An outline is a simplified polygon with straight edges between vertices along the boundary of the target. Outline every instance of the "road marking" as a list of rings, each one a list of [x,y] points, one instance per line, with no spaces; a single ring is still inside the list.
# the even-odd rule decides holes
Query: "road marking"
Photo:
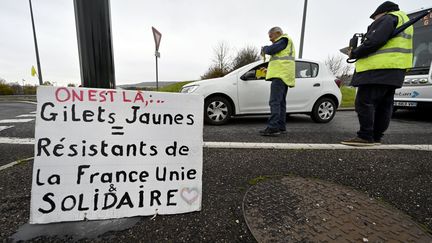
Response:
[[[8,164],[1,166],[0,167],[0,171],[4,170],[5,169],[9,168],[23,162],[26,162],[33,159],[35,157],[30,157],[32,158],[28,158],[12,162]]]
[[[204,142],[203,148],[220,149],[267,149],[290,150],[411,150],[428,151],[432,151],[432,145],[406,145],[402,144],[394,145],[381,145],[365,147],[356,147],[339,144],[311,144],[289,143],[252,143],[230,142]],[[0,137],[0,144],[13,144],[30,145],[34,145],[36,139],[30,138],[22,138]],[[21,160],[15,161],[3,166],[0,166],[0,171],[9,168],[22,162],[28,161],[33,159],[33,157]]]
[[[28,117],[36,117],[36,114],[24,114],[22,115],[16,116],[17,118]]]
[[[432,145],[426,144],[413,145],[405,144],[377,145],[375,146],[359,147],[349,146],[341,144],[313,144],[291,143],[253,143],[231,142],[204,142],[203,148],[228,149],[268,149],[291,150],[409,150],[432,151]],[[0,137],[0,144],[13,144],[34,145],[36,139],[32,138],[22,138],[4,137]]]
[[[425,144],[423,145],[393,144],[389,145],[380,145],[363,147],[359,147],[349,146],[341,144],[312,144],[290,143],[253,143],[231,142],[204,142],[204,147],[207,148],[239,149],[269,149],[292,150],[413,150],[428,151],[432,151],[432,145]]]
[[[36,114],[38,112],[36,111],[33,111],[29,113],[33,114]]]
[[[15,127],[13,126],[0,126],[0,131],[4,130]]]
[[[5,120],[0,120],[0,123],[24,123],[29,122],[35,120],[33,119],[3,119]]]

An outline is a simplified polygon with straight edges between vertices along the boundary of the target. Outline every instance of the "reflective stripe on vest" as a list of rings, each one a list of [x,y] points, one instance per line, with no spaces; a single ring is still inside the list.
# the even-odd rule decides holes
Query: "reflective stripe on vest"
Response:
[[[270,61],[279,60],[295,60],[295,58],[291,56],[287,56],[281,57],[272,56],[270,59]]]
[[[364,58],[360,58],[356,63],[356,72],[362,72],[371,70],[384,69],[407,69],[412,67],[412,62],[413,56],[412,51],[413,27],[411,26],[393,38],[389,40],[386,44],[377,51]],[[399,27],[409,20],[408,16],[401,11],[387,13],[398,17],[398,23],[397,28]]]
[[[397,37],[401,37],[407,39],[412,39],[412,35],[408,34],[404,32],[402,32],[398,34]]]
[[[379,50],[369,56],[371,56],[376,55],[384,53],[393,53],[391,52],[398,53],[396,52],[401,53],[411,53],[412,51],[412,49],[395,48],[388,48],[390,49]]]
[[[275,40],[275,42],[279,41],[280,39],[285,38],[289,41],[285,49],[273,55],[272,56],[269,62],[266,77],[267,80],[274,78],[278,78],[283,80],[289,87],[295,87],[295,51],[292,40],[288,35],[284,34]]]

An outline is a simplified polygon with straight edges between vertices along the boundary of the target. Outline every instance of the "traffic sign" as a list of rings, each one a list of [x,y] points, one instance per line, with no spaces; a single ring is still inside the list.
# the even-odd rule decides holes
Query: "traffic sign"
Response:
[[[162,34],[159,31],[153,27],[152,28],[153,34],[155,42],[156,51],[160,50],[159,49],[159,47],[161,39]]]

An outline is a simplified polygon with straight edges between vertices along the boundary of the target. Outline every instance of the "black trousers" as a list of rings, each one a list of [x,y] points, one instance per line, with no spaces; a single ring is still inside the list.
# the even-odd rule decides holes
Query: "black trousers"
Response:
[[[383,136],[385,131],[388,129],[393,111],[394,95],[396,87],[388,85],[369,84],[367,85],[360,85],[358,88],[355,103],[355,109],[358,115],[360,125],[360,129],[357,133],[359,138],[365,139],[371,141],[380,141]]]

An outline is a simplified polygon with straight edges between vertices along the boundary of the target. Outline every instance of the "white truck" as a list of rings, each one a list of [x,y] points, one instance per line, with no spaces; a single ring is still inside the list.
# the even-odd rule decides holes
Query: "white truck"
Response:
[[[413,59],[413,68],[408,70],[402,88],[396,90],[394,98],[394,104],[395,110],[400,109],[432,109],[432,67],[431,69],[432,61],[432,13],[430,13],[414,24],[413,49],[414,58]],[[408,14],[411,19],[427,11],[429,11],[432,7],[428,8],[423,8]]]

